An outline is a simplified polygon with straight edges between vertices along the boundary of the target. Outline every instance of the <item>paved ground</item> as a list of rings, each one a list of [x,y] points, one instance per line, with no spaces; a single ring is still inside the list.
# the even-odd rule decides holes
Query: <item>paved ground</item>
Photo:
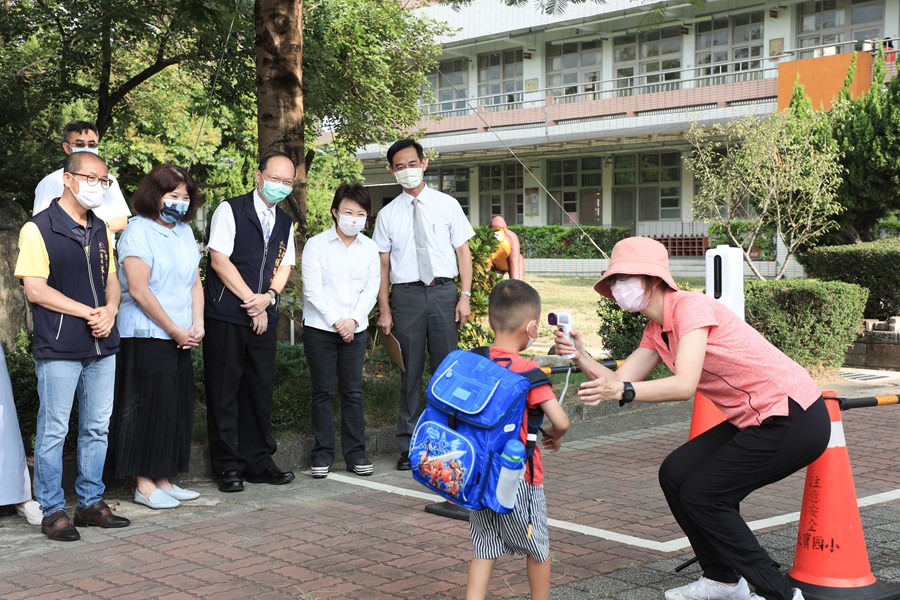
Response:
[[[288,486],[249,485],[243,494],[221,494],[210,481],[195,484],[202,497],[173,511],[154,511],[130,502],[130,489],[110,490],[109,498],[116,512],[132,519],[132,526],[121,530],[82,529],[82,541],[68,544],[51,542],[17,516],[0,520],[0,598],[289,598],[317,599],[462,598],[469,548],[466,523],[424,513],[423,507],[434,499],[406,473],[396,472],[393,455],[377,457],[375,475],[366,479],[338,471],[325,480],[313,480],[306,472]],[[661,599],[663,591],[698,577],[695,565],[678,575],[673,569],[692,554],[666,507],[656,481],[656,469],[665,455],[688,436],[691,405],[670,404],[653,407],[639,406],[577,424],[560,454],[545,457],[553,568],[553,599],[613,598],[623,600]],[[896,462],[900,405],[849,411],[843,414],[857,495],[866,504],[861,510],[871,569],[881,582],[900,583],[900,475]],[[745,516],[765,529],[760,538],[787,570],[793,562],[797,531],[795,514],[801,508],[802,473],[753,494],[742,506]],[[900,377],[854,370],[845,374],[854,378],[824,384],[845,397],[900,393]],[[522,560],[501,560],[490,591],[494,598],[527,598]]]

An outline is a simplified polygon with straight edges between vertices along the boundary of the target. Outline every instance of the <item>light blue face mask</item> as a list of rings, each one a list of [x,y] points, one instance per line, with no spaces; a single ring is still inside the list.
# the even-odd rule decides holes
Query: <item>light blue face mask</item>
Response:
[[[73,153],[84,152],[91,153],[95,155],[99,155],[99,151],[97,147],[83,146],[70,146]]]
[[[280,202],[292,192],[293,188],[282,184],[273,182],[268,180],[264,180],[262,192],[265,199],[271,203],[276,204]]]

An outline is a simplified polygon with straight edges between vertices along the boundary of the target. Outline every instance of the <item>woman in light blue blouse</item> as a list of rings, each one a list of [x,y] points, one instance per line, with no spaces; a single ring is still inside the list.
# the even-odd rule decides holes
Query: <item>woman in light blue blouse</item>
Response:
[[[190,224],[200,203],[200,197],[194,180],[185,169],[164,163],[155,167],[141,182],[131,199],[135,212],[117,245],[122,298],[117,323],[122,340],[117,360],[116,395],[110,427],[110,448],[108,461],[116,478],[134,477],[136,481],[135,502],[157,509],[178,507],[180,501],[196,499],[200,493],[175,486],[172,481],[176,474],[188,469],[193,418],[193,376],[191,349],[198,346],[204,335],[203,294],[198,269],[200,255]]]

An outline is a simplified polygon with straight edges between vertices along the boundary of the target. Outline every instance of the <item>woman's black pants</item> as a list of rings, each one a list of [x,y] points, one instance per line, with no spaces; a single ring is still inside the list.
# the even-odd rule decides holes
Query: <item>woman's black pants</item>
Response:
[[[660,483],[673,515],[688,538],[706,578],[733,584],[741,575],[755,588],[755,592],[767,600],[791,600],[792,592],[778,565],[761,546],[739,512],[739,503],[753,491],[784,478],[811,463],[823,453],[829,442],[831,427],[825,402],[821,397],[805,411],[794,400],[789,400],[789,416],[769,417],[759,425],[742,430],[727,422],[721,423],[676,449],[662,463],[659,473]]]

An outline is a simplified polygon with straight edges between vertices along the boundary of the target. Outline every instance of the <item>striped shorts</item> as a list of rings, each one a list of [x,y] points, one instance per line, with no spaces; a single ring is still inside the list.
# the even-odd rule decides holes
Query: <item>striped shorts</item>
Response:
[[[543,485],[534,486],[523,480],[519,485],[516,505],[512,513],[502,515],[488,509],[470,512],[470,532],[473,543],[474,558],[483,559],[495,559],[505,555],[527,555],[539,562],[545,562],[549,556],[549,537],[548,533],[546,504]],[[531,536],[528,538],[529,521],[531,525]]]

